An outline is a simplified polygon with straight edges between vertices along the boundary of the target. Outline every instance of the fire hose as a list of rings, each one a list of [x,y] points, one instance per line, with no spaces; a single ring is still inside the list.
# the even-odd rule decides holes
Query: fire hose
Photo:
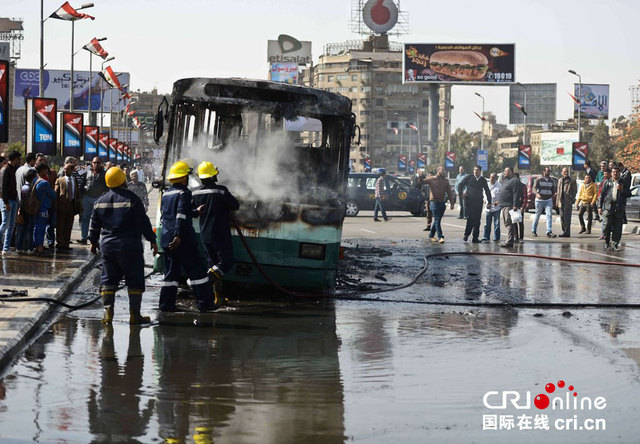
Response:
[[[267,274],[254,255],[236,221],[232,220],[233,224],[238,235],[252,262],[267,282],[279,291],[289,296],[299,298],[327,298],[341,300],[402,303],[426,305],[436,305],[470,307],[523,308],[545,308],[549,309],[572,308],[623,308],[640,309],[640,304],[618,303],[607,304],[597,303],[547,303],[525,302],[470,302],[434,301],[410,301],[390,299],[360,297],[356,295],[371,294],[376,294],[404,289],[414,285],[427,271],[430,259],[439,257],[460,256],[490,256],[540,259],[563,262],[593,265],[601,265],[640,268],[640,264],[619,262],[614,262],[584,259],[566,258],[541,255],[520,253],[474,252],[440,252],[427,254],[424,258],[424,266],[408,283],[384,288],[337,293],[295,292],[282,287]]]

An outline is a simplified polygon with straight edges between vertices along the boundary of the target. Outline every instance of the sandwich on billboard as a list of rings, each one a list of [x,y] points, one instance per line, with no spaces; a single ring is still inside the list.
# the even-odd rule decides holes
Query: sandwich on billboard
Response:
[[[507,84],[516,82],[515,75],[515,44],[428,44],[406,43],[403,47],[403,83],[475,83],[484,84],[503,83]]]
[[[541,141],[540,150],[540,160],[541,165],[564,165],[568,166],[572,164],[572,157],[573,143],[578,141],[578,131],[573,132],[544,132],[540,134]]]
[[[580,106],[581,118],[592,119],[608,119],[609,103],[609,84],[574,84],[575,97],[580,101],[580,105],[574,102],[574,118],[578,118],[578,106]]]

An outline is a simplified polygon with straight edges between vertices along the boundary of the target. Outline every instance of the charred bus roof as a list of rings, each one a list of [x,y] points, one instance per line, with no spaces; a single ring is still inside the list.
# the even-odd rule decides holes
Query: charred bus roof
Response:
[[[269,110],[292,107],[291,111],[295,114],[322,115],[342,116],[348,118],[351,114],[351,101],[344,96],[318,89],[263,80],[256,80],[236,78],[189,78],[175,81],[171,98],[175,103],[184,101],[191,102],[202,102],[232,105],[245,105],[252,108]]]

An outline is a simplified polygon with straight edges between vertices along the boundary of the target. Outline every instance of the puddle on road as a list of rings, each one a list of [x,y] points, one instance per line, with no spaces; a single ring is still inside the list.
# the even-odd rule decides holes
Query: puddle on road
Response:
[[[566,268],[556,264],[470,258],[434,261],[422,283],[402,291],[383,295],[397,302],[337,301],[331,306],[288,307],[259,303],[205,316],[206,328],[194,328],[191,315],[172,315],[160,325],[130,328],[127,322],[126,295],[117,296],[116,321],[112,329],[100,325],[101,309],[87,309],[60,320],[38,339],[0,381],[0,441],[75,442],[331,442],[357,441],[378,442],[637,442],[640,426],[637,418],[640,384],[640,310],[594,309],[546,310],[502,308],[458,308],[402,303],[408,301],[452,300],[492,301],[509,300],[634,302],[637,274],[579,266]],[[534,397],[545,392],[545,385],[563,380],[582,398],[606,397],[605,410],[538,410],[533,404]],[[482,404],[487,391],[517,391],[524,399],[529,391],[532,405],[525,409],[490,410]],[[554,430],[556,421],[575,418],[605,420],[606,431]],[[514,418],[515,430],[482,431],[485,414]],[[551,430],[517,430],[521,416],[546,416]],[[144,312],[154,313],[159,290],[152,285],[145,295]],[[384,269],[391,283],[401,277],[402,266]],[[96,282],[93,276],[77,292],[86,295]],[[415,263],[405,268],[405,275],[411,275],[421,267]],[[435,284],[445,272],[455,277]]]

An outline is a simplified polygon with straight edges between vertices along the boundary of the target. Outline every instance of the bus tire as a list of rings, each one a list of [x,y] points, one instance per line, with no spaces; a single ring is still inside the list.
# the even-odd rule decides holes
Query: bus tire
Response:
[[[352,200],[351,200],[346,203],[346,216],[351,217],[356,217],[359,212],[359,206],[357,202]]]

